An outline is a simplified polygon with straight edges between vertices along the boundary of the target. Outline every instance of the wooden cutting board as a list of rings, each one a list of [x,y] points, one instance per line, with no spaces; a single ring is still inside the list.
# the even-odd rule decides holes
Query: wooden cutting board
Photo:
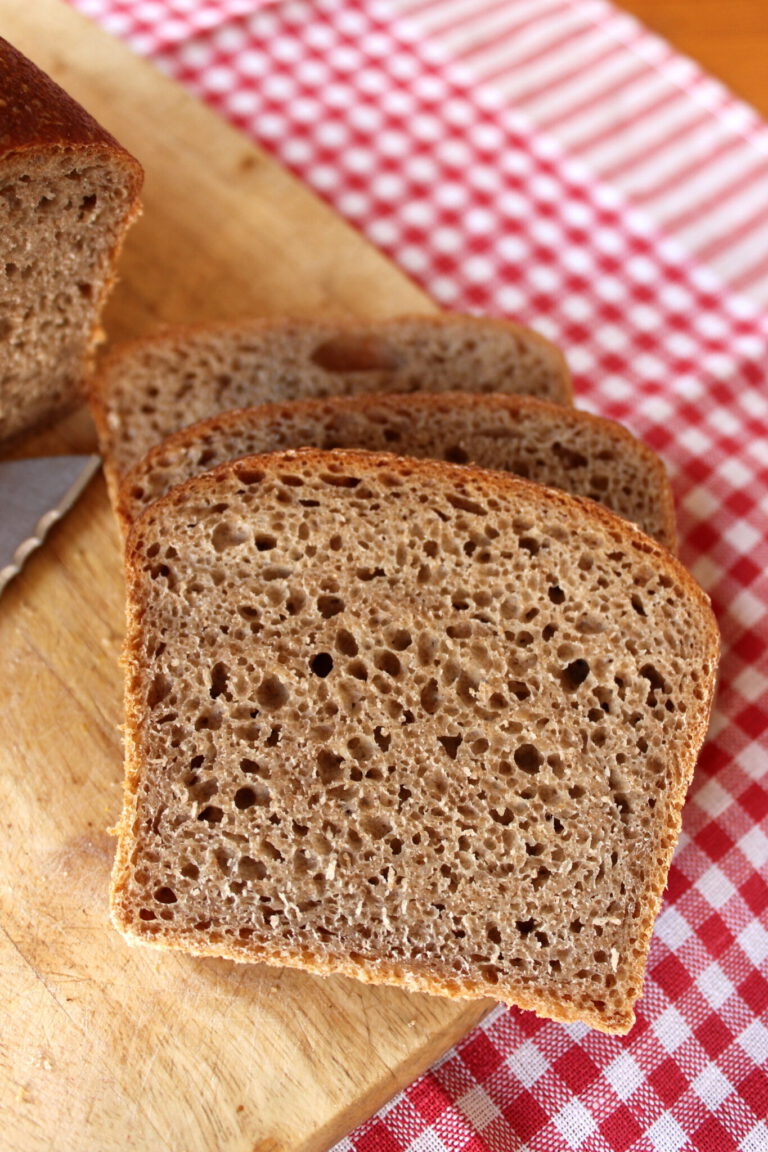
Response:
[[[107,922],[107,889],[114,843],[105,830],[117,817],[120,793],[122,578],[117,535],[99,478],[0,600],[0,775],[4,793],[0,888],[3,1007],[0,1035],[0,1144],[11,1152],[123,1152],[127,1149],[182,1152],[303,1152],[326,1149],[416,1076],[482,1018],[489,1002],[462,1003],[291,972],[129,948]],[[107,326],[111,339],[143,333],[163,322],[276,312],[384,315],[432,308],[413,285],[302,186],[199,103],[58,0],[0,0],[1,32],[64,85],[132,150],[147,169],[143,219],[131,233],[121,265],[122,280],[109,307]],[[88,417],[83,414],[34,444],[60,450],[91,448],[94,442]]]

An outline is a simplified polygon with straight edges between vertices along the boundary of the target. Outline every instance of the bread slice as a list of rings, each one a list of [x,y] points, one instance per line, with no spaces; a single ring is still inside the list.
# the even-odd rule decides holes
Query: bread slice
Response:
[[[114,265],[125,231],[138,213],[142,168],[104,129],[54,82],[4,40],[0,39],[0,93],[3,129],[0,146],[0,330],[3,363],[0,369],[0,442],[6,442],[26,430],[54,418],[85,398],[82,384],[89,373],[101,310],[113,281]]]
[[[113,920],[129,940],[244,961],[263,961],[455,996],[492,996],[561,1020],[580,1020],[608,1032],[628,1031],[688,786],[709,716],[720,641],[708,599],[668,551],[598,505],[500,473],[366,452],[305,450],[245,458],[189,480],[149,507],[134,525],[127,546],[126,786],[112,889]]]
[[[409,316],[374,322],[327,320],[267,319],[178,330],[116,350],[93,383],[92,404],[111,494],[116,501],[119,479],[157,443],[181,428],[226,410],[264,403],[343,394],[465,390],[480,392],[528,393],[563,404],[572,402],[570,377],[562,353],[538,335],[511,322],[447,314],[443,316]]]
[[[675,545],[674,501],[664,467],[656,454],[619,424],[580,411],[526,397],[454,393],[339,397],[272,405],[225,413],[180,431],[156,447],[133,468],[120,487],[117,510],[125,531],[144,508],[175,485],[204,470],[241,456],[308,445],[325,449],[347,447],[390,451],[416,457],[429,457],[499,469],[599,501],[672,549]]]

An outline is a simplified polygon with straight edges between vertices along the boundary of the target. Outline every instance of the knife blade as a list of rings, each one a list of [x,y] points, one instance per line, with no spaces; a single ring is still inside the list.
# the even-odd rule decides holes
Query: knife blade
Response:
[[[41,544],[50,529],[69,509],[99,468],[101,461],[98,455],[73,455],[69,456],[41,457],[0,462],[0,595],[12,578],[18,573],[28,557]]]

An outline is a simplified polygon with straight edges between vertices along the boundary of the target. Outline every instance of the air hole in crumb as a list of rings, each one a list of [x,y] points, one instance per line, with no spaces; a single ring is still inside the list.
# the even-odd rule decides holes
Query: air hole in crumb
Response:
[[[521,744],[515,751],[514,760],[518,767],[528,774],[534,775],[539,772],[542,761],[541,754],[535,746],[529,743]]]
[[[255,468],[251,468],[246,465],[242,465],[235,468],[234,472],[237,479],[240,483],[247,485],[252,485],[257,484],[264,480],[265,473]]]
[[[277,541],[276,537],[270,534],[260,533],[255,536],[254,540],[257,550],[261,552],[271,550],[276,547]]]
[[[540,548],[540,544],[538,540],[532,537],[522,537],[519,541],[520,548],[526,551],[533,556],[537,555]]]
[[[562,671],[562,680],[564,687],[568,690],[574,690],[580,686],[587,678],[590,672],[590,667],[587,661],[580,657],[568,664]]]
[[[348,475],[331,473],[322,473],[318,479],[330,486],[339,488],[352,489],[357,487],[361,482],[360,478]]]
[[[215,551],[219,553],[244,542],[248,536],[247,530],[225,521],[219,524],[215,527],[211,536],[211,542]]]
[[[211,698],[215,699],[226,692],[228,684],[229,672],[228,666],[222,662],[218,662],[213,667],[211,673],[211,681],[210,694]]]
[[[444,452],[444,459],[448,462],[459,464],[466,464],[469,460],[469,455],[461,445],[451,445]]]
[[[388,751],[391,743],[391,736],[383,731],[381,726],[374,727],[374,739],[378,747],[383,751]]]
[[[640,675],[648,680],[650,688],[648,700],[649,705],[655,703],[654,695],[656,691],[667,691],[665,680],[653,664],[647,663],[640,669]]]
[[[142,908],[139,913],[140,919],[144,921],[152,921],[156,919],[156,914],[152,911],[145,908]]]
[[[438,708],[440,699],[437,681],[432,677],[422,689],[420,695],[420,700],[422,708],[429,714],[434,714]]]
[[[376,567],[372,568],[368,567],[359,567],[356,571],[356,577],[362,581],[367,582],[386,575],[385,570],[380,567]]]
[[[443,747],[446,753],[451,760],[455,760],[457,755],[458,750],[463,740],[462,735],[452,736],[438,736],[438,741]]]
[[[324,678],[328,676],[333,668],[334,664],[332,656],[326,652],[322,652],[317,654],[311,659],[310,664],[311,671],[320,678]]]
[[[548,591],[549,598],[553,604],[560,604],[564,602],[565,598],[565,593],[559,585],[552,585]]]
[[[374,658],[374,663],[375,667],[393,677],[397,677],[402,670],[400,662],[393,652],[385,650],[376,654]]]
[[[188,863],[181,867],[181,875],[188,879],[195,880],[199,879],[199,868],[193,863]]]
[[[216,731],[220,729],[222,722],[222,714],[216,710],[212,710],[199,715],[195,722],[195,730],[200,731],[205,730]]]
[[[277,676],[266,676],[256,691],[256,699],[260,706],[266,710],[278,710],[286,704],[290,696],[288,687],[281,682]]]
[[[234,802],[237,809],[241,810],[245,810],[253,806],[256,801],[256,795],[253,789],[249,787],[244,787],[237,790],[234,797]]]
[[[387,820],[381,816],[371,815],[365,817],[362,822],[363,830],[375,840],[378,840],[383,838],[392,831],[391,826]]]
[[[397,348],[372,335],[344,333],[331,338],[318,346],[311,355],[310,359],[316,366],[326,371],[336,373],[373,371],[382,372],[394,371],[401,366],[402,354]]]
[[[317,606],[320,613],[325,619],[329,619],[343,611],[345,607],[345,601],[339,597],[328,595],[318,597]]]
[[[157,889],[154,894],[154,898],[159,902],[165,904],[171,904],[177,902],[177,897],[174,891],[170,887],[164,886]]]
[[[571,470],[575,468],[586,467],[588,461],[586,457],[581,453],[564,445],[559,442],[555,442],[552,446],[552,453],[561,460],[566,470]]]
[[[353,634],[346,629],[340,629],[336,634],[336,646],[339,652],[346,656],[356,656],[359,650],[357,642]]]
[[[198,814],[197,820],[213,824],[217,824],[221,822],[224,814],[221,808],[214,806],[208,806]]]
[[[412,637],[410,632],[400,628],[393,633],[389,642],[392,648],[396,651],[402,651],[408,648],[412,642]]]
[[[487,515],[487,509],[477,502],[469,498],[456,493],[449,493],[446,498],[449,504],[457,510],[465,511],[475,515],[483,516]]]
[[[157,673],[154,677],[150,685],[147,698],[147,704],[150,709],[155,707],[167,697],[170,692],[172,687],[172,683],[169,677],[161,673]]]
[[[521,935],[526,936],[530,934],[535,930],[537,922],[532,918],[524,921],[520,920],[516,921],[516,926]]]
[[[322,783],[327,784],[337,781],[342,778],[344,774],[342,766],[343,762],[343,758],[327,749],[320,749],[317,754],[317,758],[318,774]]]

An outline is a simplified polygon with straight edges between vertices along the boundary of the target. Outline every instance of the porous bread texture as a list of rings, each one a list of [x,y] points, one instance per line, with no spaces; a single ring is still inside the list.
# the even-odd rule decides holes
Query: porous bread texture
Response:
[[[154,446],[178,429],[230,409],[305,398],[368,393],[467,390],[475,392],[527,393],[563,404],[571,403],[570,375],[561,352],[537,334],[508,321],[459,315],[407,316],[381,321],[266,319],[174,330],[115,350],[93,382],[91,401],[111,496],[116,501],[119,479]]]
[[[125,534],[142,510],[172,487],[202,471],[241,456],[306,446],[327,449],[345,447],[390,451],[418,458],[428,457],[504,470],[599,502],[637,525],[667,547],[675,548],[675,517],[672,493],[663,464],[654,452],[619,424],[573,409],[526,397],[456,393],[340,397],[270,405],[222,414],[178,432],[152,450],[129,472],[119,490],[117,512]]]
[[[630,525],[594,504],[502,474],[364,452],[307,450],[246,458],[189,480],[152,505],[134,525],[127,546],[126,782],[111,900],[114,922],[129,940],[244,961],[263,961],[455,996],[491,996],[560,1020],[581,1020],[608,1033],[628,1030],[694,764],[708,721],[720,641],[707,598],[672,555]]]
[[[101,311],[114,279],[114,264],[125,232],[137,213],[142,167],[55,83],[5,41],[0,39],[0,95],[4,128],[0,145],[0,392],[0,442],[6,443],[22,432],[55,418],[84,399],[83,383],[91,369]]]

